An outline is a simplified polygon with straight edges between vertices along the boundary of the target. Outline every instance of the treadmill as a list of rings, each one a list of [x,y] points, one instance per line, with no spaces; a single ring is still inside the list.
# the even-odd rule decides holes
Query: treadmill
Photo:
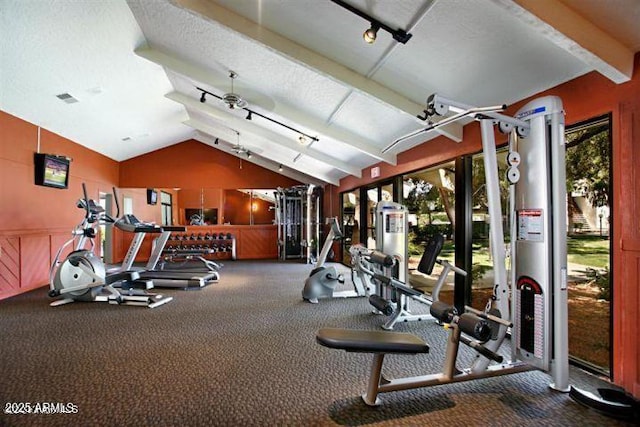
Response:
[[[166,263],[163,268],[159,268],[162,255],[170,236],[172,232],[185,232],[187,227],[181,226],[162,226],[162,232],[156,239],[153,250],[145,268],[148,273],[155,272],[172,276],[184,275],[185,277],[190,273],[193,277],[204,278],[205,283],[200,286],[191,285],[186,287],[202,287],[210,283],[218,282],[220,277],[218,271],[220,265],[212,261],[196,256],[202,266],[195,267],[166,268]],[[183,287],[169,283],[164,287]],[[197,251],[192,255],[201,255],[203,251]]]
[[[113,224],[123,231],[136,233],[121,268],[125,270],[131,270],[136,256],[147,234],[159,234],[156,243],[146,267],[139,271],[140,279],[152,281],[154,287],[165,288],[197,289],[219,280],[219,275],[217,271],[152,270],[148,267],[156,265],[162,253],[164,247],[172,231],[184,231],[186,227],[174,226],[160,226],[139,221],[134,215],[125,215]]]

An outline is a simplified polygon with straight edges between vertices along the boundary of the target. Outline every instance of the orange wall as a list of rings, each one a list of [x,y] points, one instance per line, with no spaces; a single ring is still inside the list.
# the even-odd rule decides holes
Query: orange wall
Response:
[[[190,140],[127,160],[120,164],[120,186],[127,187],[210,188],[230,189],[247,188],[265,188],[288,187],[301,184],[284,176],[194,140]]]
[[[63,190],[34,185],[34,174],[33,155],[37,150],[38,130],[36,126],[4,112],[0,112],[0,299],[48,284],[48,271],[56,251],[70,236],[70,231],[82,220],[83,212],[75,207],[76,201],[82,197],[81,182],[86,183],[89,197],[98,200],[100,192],[110,193],[112,186],[118,185],[119,167],[117,162],[42,128],[40,139],[40,152],[67,156],[73,159],[70,168],[69,189]]]
[[[638,214],[640,206],[640,53],[635,56],[634,76],[630,82],[616,85],[595,71],[515,104],[506,111],[510,115],[531,99],[547,95],[557,95],[563,100],[568,125],[606,114],[612,113],[613,170],[613,233],[612,237],[613,257],[613,367],[612,374],[614,382],[622,386],[636,397],[640,399],[640,347],[639,343],[640,313],[640,218]],[[463,141],[458,144],[443,137],[439,137],[398,155],[397,167],[380,162],[381,176],[375,181],[385,179],[400,174],[428,167],[461,155],[477,152],[482,148],[478,123],[472,123],[464,127]],[[363,171],[363,178],[348,177],[341,180],[340,185],[332,195],[333,213],[339,205],[339,193],[373,182],[368,168]],[[329,207],[325,201],[325,210]]]

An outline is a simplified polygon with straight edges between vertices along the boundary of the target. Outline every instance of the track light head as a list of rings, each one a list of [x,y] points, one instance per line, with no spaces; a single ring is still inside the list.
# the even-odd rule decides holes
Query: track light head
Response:
[[[252,153],[249,151],[247,151],[247,158],[250,159],[252,157]]]
[[[206,93],[203,91],[201,95],[200,100],[201,103],[205,103],[206,101]]]
[[[283,171],[283,167],[281,163],[278,168],[278,171],[281,172]]]
[[[363,39],[369,44],[373,44],[375,41],[377,37],[377,33],[380,28],[379,24],[373,23],[372,23],[370,28],[366,30],[363,34]]]
[[[218,145],[219,143],[219,138],[216,138],[214,142],[214,145]]]
[[[247,116],[246,115],[246,120],[252,120],[252,111],[249,110]]]
[[[406,44],[412,36],[413,35],[401,29],[399,29],[392,33],[393,39],[399,42],[399,43]]]

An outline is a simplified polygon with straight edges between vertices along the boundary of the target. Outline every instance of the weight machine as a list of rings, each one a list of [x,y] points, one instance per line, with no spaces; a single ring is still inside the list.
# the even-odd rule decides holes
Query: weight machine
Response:
[[[318,255],[317,251],[320,238],[320,226],[321,196],[322,188],[310,184],[284,188],[278,188],[275,193],[275,217],[277,228],[278,248],[279,258],[282,260],[306,258],[306,263],[313,263]]]
[[[466,117],[471,117],[480,122],[490,220],[490,245],[494,268],[493,293],[483,312],[466,306],[464,313],[457,313],[455,308],[440,302],[432,304],[430,314],[447,325],[450,332],[442,372],[423,376],[388,380],[381,375],[384,356],[389,353],[416,354],[429,352],[429,346],[420,338],[411,334],[337,329],[321,329],[317,334],[317,341],[326,347],[374,354],[369,383],[363,398],[368,405],[379,404],[378,393],[465,381],[538,369],[550,373],[552,378],[551,389],[569,392],[568,377],[567,262],[566,249],[566,195],[564,117],[561,99],[549,95],[526,104],[513,118],[500,114],[507,106],[473,107],[432,94],[428,99],[424,120],[446,115],[451,111],[455,114],[398,140],[382,151],[387,151],[406,139]],[[511,270],[510,286],[507,273],[494,129],[495,124],[502,133],[509,133],[508,178],[510,185]],[[477,351],[477,357],[469,368],[460,370],[455,366],[460,342]],[[498,351],[506,337],[508,327],[512,333],[510,361],[504,362]]]
[[[376,206],[376,251],[388,256],[395,261],[393,265],[382,267],[367,272],[365,266],[355,266],[359,270],[363,270],[373,278],[375,293],[370,296],[369,301],[375,309],[373,313],[391,316],[381,327],[386,330],[392,330],[396,323],[427,320],[434,319],[430,314],[412,313],[409,306],[410,302],[418,302],[429,306],[439,298],[439,293],[451,271],[466,276],[466,272],[444,260],[437,258],[444,242],[443,236],[438,234],[432,236],[426,246],[416,271],[430,276],[436,263],[441,264],[443,268],[433,289],[430,300],[422,291],[411,288],[408,284],[408,241],[407,236],[408,230],[407,211],[405,206],[391,201],[381,201]]]

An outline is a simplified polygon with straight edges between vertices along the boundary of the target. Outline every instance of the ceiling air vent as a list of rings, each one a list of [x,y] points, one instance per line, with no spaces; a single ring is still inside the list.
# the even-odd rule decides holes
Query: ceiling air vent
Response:
[[[55,96],[66,103],[70,104],[79,102],[79,101],[68,93],[62,93]]]

